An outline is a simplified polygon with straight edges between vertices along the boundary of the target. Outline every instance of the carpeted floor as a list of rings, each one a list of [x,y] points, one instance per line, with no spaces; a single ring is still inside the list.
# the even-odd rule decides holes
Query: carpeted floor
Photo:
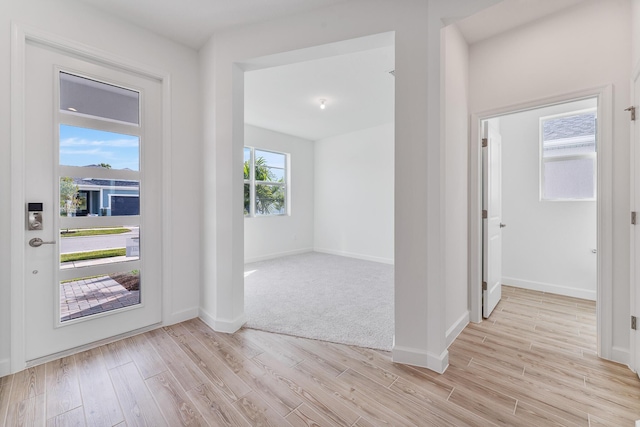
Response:
[[[249,264],[245,264],[245,310],[248,320],[244,327],[303,337],[384,350],[391,350],[393,342],[394,324],[393,297],[394,287],[393,274],[395,269],[391,265],[313,252]]]

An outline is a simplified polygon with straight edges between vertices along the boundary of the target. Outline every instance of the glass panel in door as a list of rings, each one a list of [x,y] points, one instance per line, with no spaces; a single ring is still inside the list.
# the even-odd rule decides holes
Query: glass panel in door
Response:
[[[140,167],[139,94],[135,91],[60,71],[59,179],[60,239],[60,299],[59,320],[63,323],[136,305],[141,303],[140,243]],[[127,133],[106,131],[111,122],[119,122],[129,128]],[[103,223],[102,218],[110,218],[109,224]]]

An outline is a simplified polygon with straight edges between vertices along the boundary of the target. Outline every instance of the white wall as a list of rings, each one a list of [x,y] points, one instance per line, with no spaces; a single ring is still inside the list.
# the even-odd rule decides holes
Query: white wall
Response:
[[[244,222],[244,252],[245,262],[251,262],[309,251],[313,251],[314,197],[314,149],[313,142],[289,135],[284,134],[245,124],[245,145],[289,154],[290,162],[289,200],[288,200],[290,215],[279,216],[245,217]]]
[[[606,332],[612,335],[613,358],[624,363],[628,359],[629,343],[629,222],[629,115],[623,110],[629,106],[630,80],[629,66],[631,47],[631,9],[629,0],[612,0],[608,1],[590,1],[566,11],[488,40],[472,45],[470,51],[470,104],[472,113],[481,113],[539,99],[613,84],[613,185],[610,190],[613,203],[613,297],[614,315],[612,329]]]
[[[633,34],[632,39],[632,67],[636,67],[640,68],[640,0],[632,0],[632,15],[631,13],[632,30]]]
[[[315,141],[314,148],[315,179],[314,183],[315,205],[314,250],[339,255],[392,264],[394,254],[394,124],[386,124],[376,127]]]
[[[268,59],[272,55],[393,31],[396,50],[395,185],[395,329],[394,360],[424,366],[442,372],[448,364],[444,315],[445,285],[442,278],[445,267],[442,246],[444,241],[442,196],[446,171],[441,163],[443,141],[440,137],[440,26],[445,17],[463,17],[496,1],[464,0],[355,0],[284,18],[218,33],[200,50],[203,102],[203,161],[214,162],[214,167],[205,169],[204,184],[213,191],[204,201],[205,219],[202,232],[202,256],[209,261],[203,263],[200,316],[216,330],[236,331],[244,321],[242,211],[242,176],[240,171],[243,135],[243,70],[257,65],[256,58]],[[289,60],[299,61],[302,53],[288,55]],[[277,57],[276,63],[285,64],[284,55]],[[416,180],[416,170],[426,171]]]
[[[454,24],[443,29],[443,65],[445,69],[442,74],[444,81],[445,123],[444,127],[445,149],[445,168],[447,175],[445,182],[445,242],[446,266],[445,270],[446,292],[446,311],[447,343],[451,343],[469,321],[468,286],[468,152],[469,114],[468,110],[469,84],[469,58],[468,45]]]
[[[172,210],[170,214],[172,231],[172,277],[164,278],[170,282],[169,295],[164,295],[165,320],[170,323],[197,316],[200,275],[200,254],[197,242],[200,236],[198,228],[201,218],[202,181],[200,118],[198,114],[199,97],[198,82],[198,57],[196,52],[116,19],[112,19],[82,3],[69,0],[5,0],[0,3],[0,93],[0,198],[5,201],[10,199],[10,50],[11,21],[15,21],[131,60],[171,73],[172,141],[171,159],[172,187]],[[10,274],[10,224],[9,209],[0,209],[0,377],[8,372],[10,352]]]
[[[596,107],[596,100],[591,100],[553,106],[500,117],[500,132],[502,136],[502,221],[508,225],[503,231],[502,283],[520,287],[570,296],[595,300],[597,287],[597,257],[592,251],[597,245],[597,213],[595,201],[539,201],[539,155],[540,151],[539,120],[542,117]]]

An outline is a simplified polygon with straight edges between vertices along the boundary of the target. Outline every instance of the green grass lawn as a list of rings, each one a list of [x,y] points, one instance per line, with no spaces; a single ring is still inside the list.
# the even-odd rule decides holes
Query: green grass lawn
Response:
[[[65,231],[61,231],[61,237],[71,237],[92,236],[97,235],[120,234],[132,231],[127,228],[108,228],[102,229],[98,228],[86,229],[81,229]]]
[[[86,260],[106,258],[113,257],[122,256],[126,256],[126,248],[116,248],[118,249],[97,250],[99,251],[84,252],[61,254],[60,262],[65,262]]]

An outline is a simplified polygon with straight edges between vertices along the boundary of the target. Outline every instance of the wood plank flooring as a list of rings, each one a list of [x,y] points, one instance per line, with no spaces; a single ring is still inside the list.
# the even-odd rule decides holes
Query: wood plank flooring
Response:
[[[391,363],[390,353],[244,329],[232,335],[216,333],[197,319],[113,343],[0,378],[0,425],[7,426],[284,426],[359,426],[632,426],[640,416],[640,379],[626,367],[596,358],[595,303],[587,301],[504,286],[502,300],[489,320],[468,326],[450,348],[450,366],[443,376],[424,369]]]

